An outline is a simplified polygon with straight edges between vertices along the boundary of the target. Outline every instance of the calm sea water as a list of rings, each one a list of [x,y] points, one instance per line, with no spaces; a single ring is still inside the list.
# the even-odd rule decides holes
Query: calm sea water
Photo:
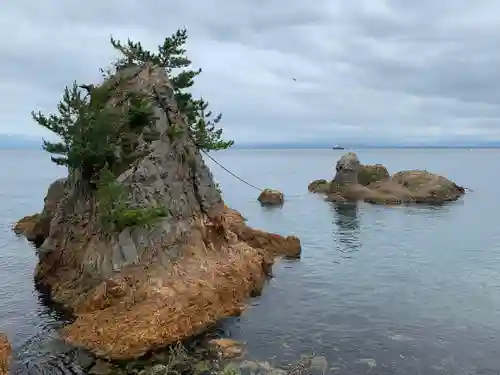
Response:
[[[258,192],[237,180],[212,162],[207,161],[221,185],[227,204],[242,212],[252,226],[283,234],[296,234],[302,239],[303,253],[301,260],[278,263],[274,268],[275,278],[270,281],[261,297],[252,301],[244,315],[223,325],[227,334],[246,343],[249,357],[281,364],[292,362],[305,353],[326,356],[330,374],[500,374],[500,226],[497,218],[500,208],[498,197],[500,178],[496,173],[500,160],[500,150],[408,150],[358,150],[358,155],[363,163],[382,163],[392,171],[420,168],[442,174],[473,190],[461,201],[439,207],[384,207],[368,205],[335,206],[307,192],[308,181],[333,177],[335,162],[343,151],[325,150],[277,150],[261,151],[237,150],[215,153],[214,157],[227,168],[255,185],[279,189],[289,198],[282,209],[262,209],[256,200]],[[61,319],[34,289],[32,276],[36,261],[34,252],[24,239],[16,238],[9,228],[19,217],[41,210],[46,187],[56,178],[64,175],[64,171],[51,163],[43,152],[24,151],[0,151],[2,182],[0,187],[0,328],[12,338],[16,353],[16,368],[20,371],[35,358],[62,356],[67,349],[59,343],[54,329],[61,324]]]

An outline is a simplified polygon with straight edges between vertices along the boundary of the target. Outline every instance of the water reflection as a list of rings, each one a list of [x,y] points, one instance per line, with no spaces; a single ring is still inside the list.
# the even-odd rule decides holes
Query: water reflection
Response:
[[[334,223],[338,229],[334,234],[334,240],[337,245],[338,250],[343,253],[350,253],[355,251],[359,251],[361,245],[360,240],[360,224],[358,214],[358,207],[357,203],[332,203],[332,207],[334,212]],[[344,258],[348,258],[351,256],[345,255]]]
[[[39,304],[41,311],[44,315],[52,317],[54,319],[53,323],[59,328],[66,324],[73,322],[75,318],[74,317],[69,310],[65,309],[64,306],[57,303],[53,301],[50,297],[50,292],[48,288],[39,283],[35,282],[35,291]]]
[[[34,292],[38,300],[38,304],[36,309],[33,314],[36,318],[36,322],[33,327],[33,331],[31,335],[22,341],[16,343],[16,354],[13,359],[12,366],[12,372],[16,374],[84,374],[80,358],[91,358],[82,351],[66,344],[59,336],[57,330],[74,319],[72,315],[50,299],[48,290],[40,285],[35,284]]]

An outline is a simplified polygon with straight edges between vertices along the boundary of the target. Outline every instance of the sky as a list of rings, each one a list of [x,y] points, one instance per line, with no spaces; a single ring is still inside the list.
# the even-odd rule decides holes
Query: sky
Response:
[[[203,71],[196,81],[194,91],[209,101],[213,110],[223,112],[222,124],[226,135],[238,144],[304,142],[361,143],[391,142],[395,143],[500,140],[500,2],[496,0],[422,0],[418,1],[374,0],[255,0],[237,1],[221,0],[137,1],[127,0],[45,1],[18,0],[3,2],[0,14],[1,41],[0,68],[0,134],[16,134],[51,138],[49,134],[31,119],[30,110],[54,111],[64,88],[75,80],[80,83],[99,83],[99,68],[107,66],[116,56],[109,42],[110,35],[122,40],[140,40],[147,48],[154,48],[178,28],[187,27],[189,33],[188,54],[195,68],[201,67]]]

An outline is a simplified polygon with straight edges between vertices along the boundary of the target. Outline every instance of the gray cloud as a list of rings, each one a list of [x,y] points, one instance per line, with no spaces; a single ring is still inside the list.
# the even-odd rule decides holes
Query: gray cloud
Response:
[[[500,90],[496,89],[500,78],[500,3],[493,0],[477,2],[454,0],[407,2],[393,0],[379,1],[318,0],[313,4],[303,1],[256,0],[244,2],[232,2],[219,0],[166,2],[145,6],[143,2],[128,0],[87,1],[74,6],[71,2],[18,0],[4,4],[0,16],[2,34],[0,62],[0,133],[16,133],[47,136],[30,118],[31,109],[54,110],[64,87],[73,81],[86,82],[99,80],[98,68],[107,66],[115,55],[107,40],[111,34],[120,39],[136,39],[153,48],[179,27],[187,26],[189,31],[188,52],[195,66],[204,68],[194,90],[209,100],[214,110],[224,112],[223,124],[226,134],[240,143],[330,140],[334,143],[352,140],[367,142],[381,140],[410,142],[452,139],[500,140]]]

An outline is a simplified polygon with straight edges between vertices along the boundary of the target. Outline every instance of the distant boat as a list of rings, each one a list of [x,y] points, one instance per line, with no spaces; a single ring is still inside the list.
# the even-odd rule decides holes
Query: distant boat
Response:
[[[336,150],[344,150],[344,148],[340,146],[335,146],[331,149]]]

